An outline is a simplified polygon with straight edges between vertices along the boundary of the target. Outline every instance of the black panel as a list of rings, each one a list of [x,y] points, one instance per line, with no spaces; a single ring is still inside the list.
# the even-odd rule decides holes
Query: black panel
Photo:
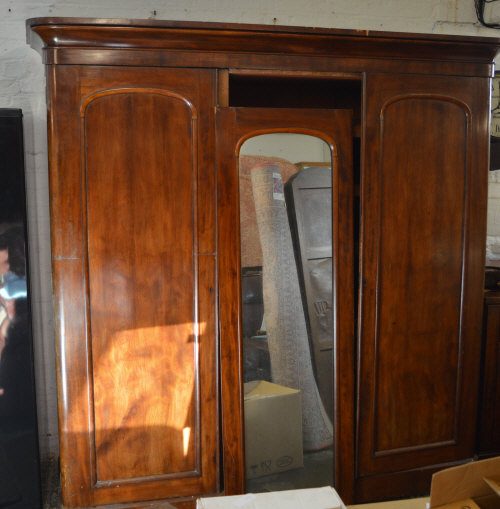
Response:
[[[41,507],[39,462],[36,415],[28,268],[23,145],[22,112],[16,109],[0,109],[0,342],[0,507],[12,509],[35,509]]]
[[[353,111],[353,124],[359,123],[361,116],[360,102],[361,92],[361,81],[357,79],[346,79],[326,78],[314,79],[310,77],[304,78],[288,76],[278,77],[251,75],[238,75],[230,74],[229,81],[229,106],[236,107],[312,108],[349,109]]]
[[[494,171],[500,169],[500,139],[491,137],[490,142],[490,171]]]

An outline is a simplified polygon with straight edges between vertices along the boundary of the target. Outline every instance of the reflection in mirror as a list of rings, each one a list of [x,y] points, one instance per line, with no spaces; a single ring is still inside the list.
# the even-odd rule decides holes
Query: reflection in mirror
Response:
[[[323,140],[308,135],[287,133],[275,133],[252,137],[241,146],[239,162],[242,312],[244,383],[246,490],[250,492],[270,491],[334,485],[333,424],[333,356],[331,172],[332,157],[330,148]]]

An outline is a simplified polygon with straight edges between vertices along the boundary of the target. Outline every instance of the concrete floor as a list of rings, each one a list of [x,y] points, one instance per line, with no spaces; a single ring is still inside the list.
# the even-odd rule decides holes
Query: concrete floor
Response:
[[[41,462],[41,477],[42,495],[43,509],[59,509],[61,497],[60,490],[60,486],[59,463],[57,459],[49,459]]]

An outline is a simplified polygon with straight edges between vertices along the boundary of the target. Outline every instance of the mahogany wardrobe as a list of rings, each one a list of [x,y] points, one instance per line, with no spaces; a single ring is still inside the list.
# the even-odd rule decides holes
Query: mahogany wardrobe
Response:
[[[326,272],[331,295],[328,307],[330,376],[319,380],[319,392],[331,422],[331,482],[347,504],[427,493],[433,471],[475,457],[486,225],[490,85],[500,39],[311,28],[120,19],[40,18],[27,21],[29,43],[40,52],[46,65],[53,281],[55,314],[60,451],[63,506],[150,507],[167,502],[179,508],[193,507],[196,497],[246,492],[250,482],[245,462],[244,390],[246,385],[243,287],[248,274],[261,274],[258,262],[243,263],[241,163],[245,144],[254,137],[275,134],[303,135],[321,140],[332,178],[327,186],[330,247]],[[265,314],[272,367],[261,376],[272,383],[283,347],[272,347],[266,300],[273,296],[263,282]],[[271,174],[275,202],[282,200],[283,172]],[[262,164],[303,163],[286,152]],[[249,149],[245,156],[267,159]],[[300,318],[309,334],[314,326]],[[255,346],[266,342],[256,334]],[[301,424],[309,426],[307,411]]]

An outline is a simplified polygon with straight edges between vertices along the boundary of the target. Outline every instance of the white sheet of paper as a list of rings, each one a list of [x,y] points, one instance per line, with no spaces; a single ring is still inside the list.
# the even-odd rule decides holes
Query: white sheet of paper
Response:
[[[197,504],[197,509],[347,509],[336,492],[332,487],[326,486],[327,487],[252,494],[218,497],[210,497],[198,499]]]

